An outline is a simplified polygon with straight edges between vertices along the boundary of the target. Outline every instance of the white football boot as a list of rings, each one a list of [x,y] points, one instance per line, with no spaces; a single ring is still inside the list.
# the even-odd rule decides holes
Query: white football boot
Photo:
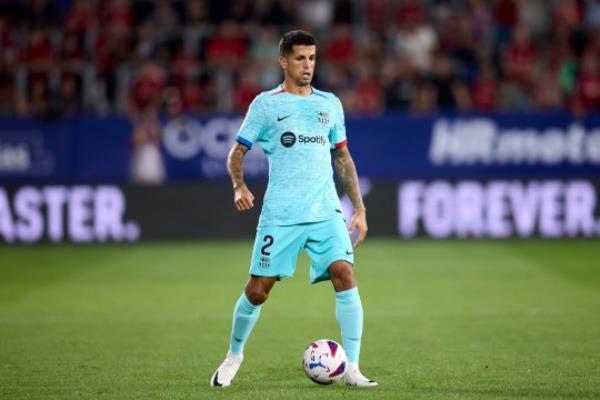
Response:
[[[348,368],[346,372],[344,377],[344,381],[346,385],[361,387],[374,387],[378,386],[378,383],[365,377],[359,370],[358,365],[349,363]]]
[[[230,385],[232,381],[239,369],[243,360],[243,354],[236,354],[228,353],[225,359],[218,368],[213,375],[210,380],[210,386],[215,387],[226,387]]]

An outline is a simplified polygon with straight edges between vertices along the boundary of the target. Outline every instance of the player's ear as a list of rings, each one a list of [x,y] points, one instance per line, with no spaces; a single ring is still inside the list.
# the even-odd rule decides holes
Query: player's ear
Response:
[[[285,70],[286,70],[287,66],[287,58],[283,56],[280,56],[279,59],[279,63],[282,69]]]

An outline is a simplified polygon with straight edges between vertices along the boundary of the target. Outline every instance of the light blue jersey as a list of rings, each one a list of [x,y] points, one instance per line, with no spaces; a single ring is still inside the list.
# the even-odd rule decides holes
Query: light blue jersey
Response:
[[[262,147],[269,161],[269,181],[258,226],[278,225],[282,226],[313,222],[324,221],[339,213],[341,209],[333,179],[331,150],[346,146],[346,135],[343,109],[340,101],[334,94],[313,89],[312,95],[302,96],[287,93],[281,87],[259,94],[251,104],[235,140],[250,148],[256,143]]]

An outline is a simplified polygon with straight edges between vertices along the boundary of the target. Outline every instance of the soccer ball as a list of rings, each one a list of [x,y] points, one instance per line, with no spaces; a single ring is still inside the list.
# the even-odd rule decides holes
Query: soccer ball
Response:
[[[333,340],[325,339],[321,339],[310,344],[306,349],[303,356],[303,367],[306,374],[313,382],[320,384],[330,384],[342,378],[346,372],[347,358],[346,354],[342,346]]]

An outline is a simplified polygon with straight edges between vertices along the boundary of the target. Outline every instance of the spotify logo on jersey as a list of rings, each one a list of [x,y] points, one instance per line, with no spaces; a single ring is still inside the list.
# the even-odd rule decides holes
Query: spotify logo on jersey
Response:
[[[280,140],[282,145],[287,148],[291,147],[295,144],[296,140],[296,137],[294,133],[288,131],[282,134]]]

